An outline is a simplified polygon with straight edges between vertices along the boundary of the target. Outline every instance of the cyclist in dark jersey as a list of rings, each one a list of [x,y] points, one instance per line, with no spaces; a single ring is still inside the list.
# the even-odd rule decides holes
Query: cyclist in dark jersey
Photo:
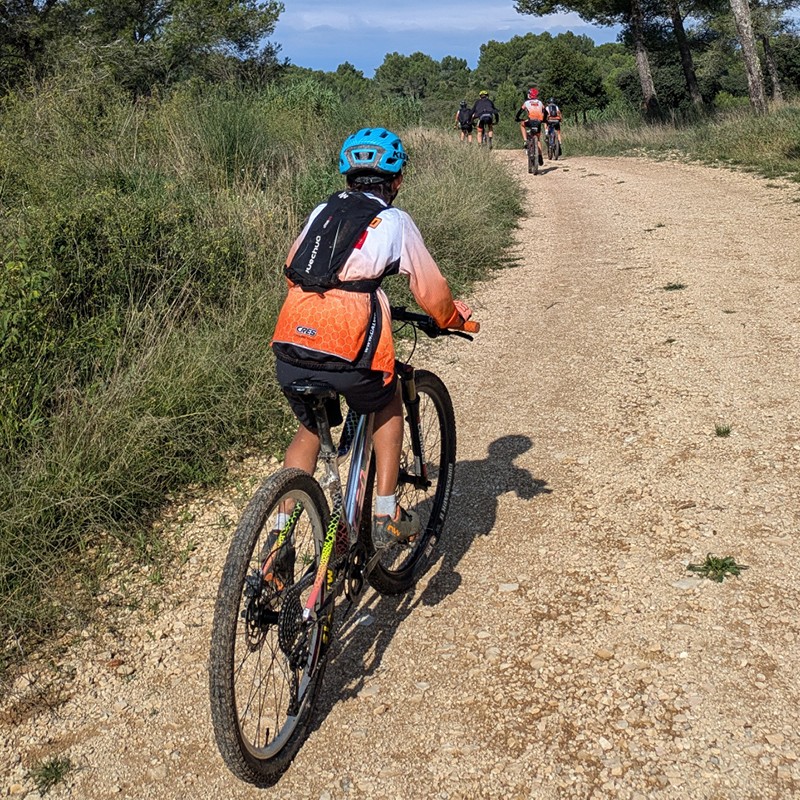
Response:
[[[455,124],[460,130],[460,141],[465,141],[472,142],[473,121],[472,109],[468,105],[466,100],[462,100],[458,110],[455,115]]]
[[[477,124],[478,130],[478,140],[480,144],[484,144],[488,140],[488,144],[491,149],[492,145],[493,133],[493,124],[499,122],[499,112],[490,98],[488,91],[482,90],[479,94],[479,96],[472,108],[472,115]]]
[[[562,136],[561,131],[562,113],[556,102],[555,98],[549,98],[546,106],[548,127],[552,126],[557,132],[559,155],[562,155]]]

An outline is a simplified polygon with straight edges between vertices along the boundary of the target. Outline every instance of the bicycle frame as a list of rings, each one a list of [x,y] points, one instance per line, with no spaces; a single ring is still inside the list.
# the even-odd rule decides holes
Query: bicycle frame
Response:
[[[337,580],[343,564],[330,561],[333,555],[338,559],[355,555],[355,565],[362,571],[346,587],[349,595],[358,596],[371,564],[365,565],[357,552],[358,540],[373,452],[373,438],[374,414],[355,415],[352,411],[348,412],[348,423],[355,416],[355,426],[351,443],[347,443],[348,425],[346,421],[339,448],[334,447],[329,421],[322,401],[313,403],[313,409],[320,437],[320,457],[323,473],[320,484],[331,498],[332,509],[312,589],[303,609],[303,621],[315,619],[319,609],[319,599],[324,585],[330,594],[323,604],[334,601],[345,581]],[[409,417],[416,479],[414,483],[424,486],[429,485],[421,455],[421,440],[419,424],[419,399],[416,392],[413,367],[397,362],[396,367],[401,384],[403,403]],[[351,453],[351,460],[344,492],[339,471],[339,457]]]
[[[529,140],[533,139],[537,140],[537,147],[540,147],[541,127],[536,128],[526,125],[526,130],[527,136]]]
[[[548,148],[557,146],[557,131],[555,127],[552,123],[548,123],[547,132],[547,136]]]

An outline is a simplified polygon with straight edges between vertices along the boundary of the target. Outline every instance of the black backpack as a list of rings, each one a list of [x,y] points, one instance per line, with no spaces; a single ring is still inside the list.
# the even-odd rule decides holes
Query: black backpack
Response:
[[[464,125],[468,124],[472,118],[472,110],[469,108],[460,108],[458,112],[458,120],[459,124]]]
[[[386,206],[376,199],[361,192],[342,191],[331,195],[323,208],[315,218],[291,262],[285,266],[284,273],[294,283],[299,285],[305,291],[322,293],[332,288],[361,292],[371,292],[379,287],[381,280],[340,281],[338,273],[372,221]]]

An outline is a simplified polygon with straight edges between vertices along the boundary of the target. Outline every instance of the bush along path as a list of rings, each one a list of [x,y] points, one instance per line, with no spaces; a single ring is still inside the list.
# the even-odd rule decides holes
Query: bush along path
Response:
[[[409,596],[387,599],[367,593],[355,629],[326,673],[320,712],[303,749],[269,797],[289,798],[651,798],[788,797],[800,792],[799,629],[800,492],[795,468],[800,452],[800,295],[796,188],[734,173],[673,162],[566,158],[529,177],[521,151],[493,152],[527,188],[527,215],[517,233],[519,263],[477,288],[472,302],[484,327],[474,343],[434,341],[416,359],[440,373],[452,391],[459,428],[459,464],[443,555]],[[228,491],[190,498],[169,517],[184,554],[163,574],[128,575],[100,594],[101,617],[56,658],[33,660],[4,692],[0,709],[0,791],[21,797],[152,800],[264,797],[228,774],[215,749],[209,721],[206,664],[212,606],[231,528],[254,484],[277,465],[252,461],[239,466]]]

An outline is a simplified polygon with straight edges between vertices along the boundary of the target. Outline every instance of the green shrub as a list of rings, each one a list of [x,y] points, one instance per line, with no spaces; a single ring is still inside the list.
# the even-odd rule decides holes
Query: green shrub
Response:
[[[0,626],[11,634],[0,663],[20,637],[44,633],[88,608],[104,567],[103,547],[130,547],[132,554],[163,549],[149,523],[167,497],[189,484],[208,484],[223,476],[227,460],[250,446],[279,455],[293,424],[275,382],[269,340],[285,286],[281,270],[288,248],[313,205],[342,185],[336,158],[343,137],[363,125],[385,125],[403,134],[413,159],[399,201],[417,217],[429,246],[459,295],[500,262],[519,208],[518,189],[499,166],[436,132],[406,129],[421,114],[417,102],[366,97],[358,106],[343,104],[328,88],[310,80],[257,92],[190,82],[167,94],[132,102],[103,76],[77,72],[5,98],[0,109],[0,232],[3,243],[0,289],[0,431],[5,445],[0,462]]]

